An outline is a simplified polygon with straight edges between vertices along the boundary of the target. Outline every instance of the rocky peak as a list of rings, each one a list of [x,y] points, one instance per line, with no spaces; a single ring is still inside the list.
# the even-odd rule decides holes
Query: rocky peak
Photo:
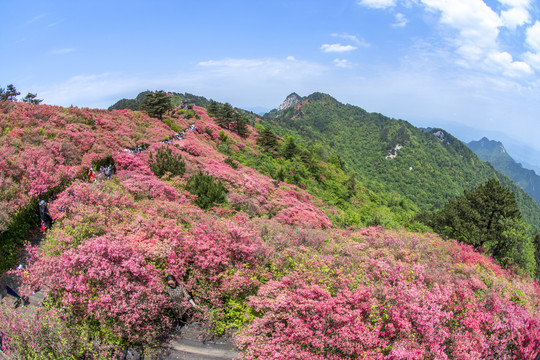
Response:
[[[299,95],[295,93],[291,93],[285,100],[278,108],[278,111],[284,110],[301,102],[303,100],[302,99]]]

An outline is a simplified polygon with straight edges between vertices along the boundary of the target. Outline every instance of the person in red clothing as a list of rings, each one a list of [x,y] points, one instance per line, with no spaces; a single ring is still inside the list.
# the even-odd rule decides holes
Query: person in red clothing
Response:
[[[89,182],[94,182],[95,180],[95,176],[93,168],[91,168],[93,167],[89,168],[88,179]]]

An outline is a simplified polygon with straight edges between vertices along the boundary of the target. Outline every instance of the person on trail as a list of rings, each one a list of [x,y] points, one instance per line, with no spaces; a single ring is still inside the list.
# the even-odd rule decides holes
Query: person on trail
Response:
[[[92,167],[90,167],[89,170],[88,177],[88,181],[90,182],[94,182],[95,180],[95,176],[94,171]]]
[[[200,309],[200,308],[185,289],[183,285],[179,284],[176,280],[173,275],[168,275],[166,279],[167,283],[166,290],[170,297],[171,301],[173,305],[173,311],[176,318],[179,322],[185,322],[186,314],[188,308],[186,307],[185,300],[187,300],[191,306],[195,309]]]
[[[39,212],[41,221],[43,226],[48,230],[52,227],[52,224],[53,220],[50,214],[45,201],[42,199],[39,203]]]
[[[5,288],[8,294],[16,298],[14,305],[13,303],[14,308],[18,308],[20,306],[25,307],[23,306],[29,305],[29,298],[26,296],[21,296],[14,290],[9,286],[5,284]]]

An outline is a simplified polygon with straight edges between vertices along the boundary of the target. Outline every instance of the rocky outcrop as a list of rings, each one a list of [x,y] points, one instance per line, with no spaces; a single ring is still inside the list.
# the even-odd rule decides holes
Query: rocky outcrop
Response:
[[[278,107],[278,111],[284,110],[301,102],[303,100],[302,99],[298,94],[294,93],[293,93],[288,96],[287,97],[283,103]]]

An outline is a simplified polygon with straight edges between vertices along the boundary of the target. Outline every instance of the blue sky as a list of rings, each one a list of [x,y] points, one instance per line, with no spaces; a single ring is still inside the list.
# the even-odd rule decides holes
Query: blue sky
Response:
[[[484,135],[504,142],[512,156],[540,166],[540,6],[535,0],[342,0],[260,1],[256,0],[102,1],[0,1],[0,52],[2,59],[0,87],[12,83],[24,94],[36,91],[44,103],[105,108],[122,98],[130,98],[147,89],[189,92],[245,108],[276,108],[291,91],[304,96],[316,91],[327,92],[340,101],[389,116],[407,120],[417,126],[443,127],[465,141],[477,140]]]

